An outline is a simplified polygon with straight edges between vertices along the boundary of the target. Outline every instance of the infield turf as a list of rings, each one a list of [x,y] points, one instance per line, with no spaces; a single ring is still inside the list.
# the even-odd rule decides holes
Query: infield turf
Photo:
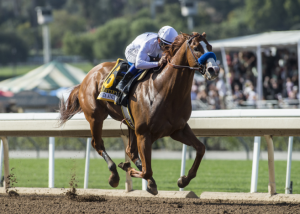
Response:
[[[198,171],[196,178],[192,180],[185,190],[193,191],[199,196],[203,191],[220,192],[250,192],[252,161],[220,160],[203,160]],[[11,173],[15,175],[17,183],[14,185],[18,187],[48,187],[48,159],[10,159],[10,165]],[[68,188],[72,177],[74,174],[79,189],[83,188],[85,159],[55,159],[55,187],[60,188]],[[177,186],[177,180],[180,175],[181,160],[157,160],[152,160],[153,177],[156,181],[159,190],[169,190],[176,191],[180,189]],[[100,159],[91,159],[90,164],[89,183],[88,187],[98,189],[114,189],[107,183],[110,173],[104,160]],[[286,161],[275,161],[275,167],[276,193],[284,193],[286,174]],[[268,192],[268,161],[260,161],[259,167],[258,192]],[[291,179],[293,182],[293,193],[300,194],[300,161],[292,161]],[[120,182],[117,189],[125,189],[125,172],[118,168],[120,178]],[[137,190],[142,189],[141,179],[133,178],[133,188]],[[194,160],[187,160],[186,165],[186,175],[192,165]],[[114,159],[115,163],[117,164],[123,161],[122,159]]]

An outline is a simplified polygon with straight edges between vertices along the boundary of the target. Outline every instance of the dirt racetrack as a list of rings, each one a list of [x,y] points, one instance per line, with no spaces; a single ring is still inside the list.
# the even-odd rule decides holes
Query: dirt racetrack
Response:
[[[211,200],[191,199],[138,198],[120,197],[86,196],[54,196],[32,195],[10,196],[6,194],[0,194],[0,213],[56,213],[111,213],[206,213],[218,213],[222,214],[227,213],[260,213],[264,214],[283,213],[300,213],[300,204],[291,204],[283,202],[278,203],[272,202],[251,202]]]

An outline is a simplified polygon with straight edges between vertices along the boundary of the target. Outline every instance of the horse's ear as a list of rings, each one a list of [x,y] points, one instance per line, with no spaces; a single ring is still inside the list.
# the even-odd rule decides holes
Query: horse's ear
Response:
[[[206,37],[206,33],[204,32],[203,31],[202,35],[205,39]]]
[[[184,37],[189,37],[189,34],[184,33],[180,34]]]
[[[191,34],[195,36],[200,34],[196,32],[191,32],[193,33]]]

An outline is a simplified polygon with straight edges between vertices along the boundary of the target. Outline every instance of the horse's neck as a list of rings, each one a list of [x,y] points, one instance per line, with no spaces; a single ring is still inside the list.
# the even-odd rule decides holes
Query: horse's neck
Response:
[[[187,68],[182,68],[176,69],[168,65],[168,68],[161,72],[165,81],[166,87],[165,92],[165,96],[175,96],[173,97],[180,101],[187,99],[190,99],[191,95],[190,94],[194,75],[194,71],[191,70]],[[186,41],[177,52],[173,58],[171,59],[171,63],[175,65],[179,65],[188,66],[188,63],[186,49]]]

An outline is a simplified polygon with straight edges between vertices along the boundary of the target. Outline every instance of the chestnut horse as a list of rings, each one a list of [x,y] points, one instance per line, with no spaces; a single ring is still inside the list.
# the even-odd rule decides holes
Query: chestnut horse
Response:
[[[204,53],[208,53],[212,54],[212,46],[207,42],[205,33],[201,34],[193,33],[193,35],[184,34],[180,34],[164,53],[169,62],[161,71],[155,72],[149,72],[144,79],[136,84],[129,94],[129,103],[134,121],[135,131],[128,127],[129,135],[129,142],[125,152],[140,171],[131,167],[129,162],[125,163],[120,163],[119,167],[128,172],[132,177],[143,178],[148,181],[147,191],[155,195],[158,193],[156,183],[152,177],[151,158],[151,148],[154,141],[163,137],[168,136],[189,146],[193,146],[197,152],[195,160],[187,176],[180,177],[177,183],[180,188],[186,187],[195,176],[205,151],[205,147],[203,143],[198,140],[187,123],[191,114],[191,89],[195,70],[200,70],[205,78],[211,81],[218,76],[219,68],[214,60],[208,59],[201,65],[197,61]],[[90,125],[92,137],[92,146],[104,159],[107,163],[111,174],[109,178],[109,184],[113,187],[117,187],[119,183],[119,177],[115,163],[110,158],[105,150],[104,143],[102,139],[102,128],[103,122],[109,114],[115,120],[122,121],[123,117],[121,107],[107,101],[97,100],[97,96],[99,95],[103,82],[115,64],[115,62],[105,62],[94,67],[87,75],[81,84],[74,87],[67,100],[66,104],[62,101],[60,109],[60,119],[61,125],[71,118],[77,113],[84,112],[85,117]]]

